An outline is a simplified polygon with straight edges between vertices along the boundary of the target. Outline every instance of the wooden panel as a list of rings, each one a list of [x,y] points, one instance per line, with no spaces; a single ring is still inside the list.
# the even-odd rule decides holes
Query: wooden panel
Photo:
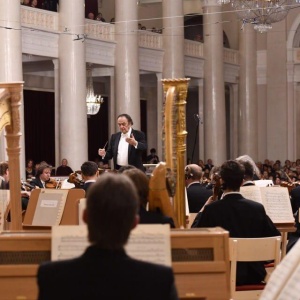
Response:
[[[172,256],[172,266],[174,271],[176,284],[180,299],[209,300],[230,299],[229,266],[229,236],[228,232],[220,228],[204,228],[192,230],[187,229],[171,231],[171,245],[172,251],[180,249],[179,255],[176,255],[176,262]],[[0,281],[1,299],[17,299],[17,297],[24,299],[36,299],[37,295],[37,291],[36,274],[38,263],[32,264],[22,264],[22,258],[27,262],[26,252],[35,250],[34,259],[41,259],[45,253],[50,257],[51,251],[51,235],[50,230],[47,232],[25,232],[15,233],[3,232],[0,236]],[[4,265],[5,259],[1,260],[1,256],[6,255],[9,250],[13,256],[16,255],[17,264]]]

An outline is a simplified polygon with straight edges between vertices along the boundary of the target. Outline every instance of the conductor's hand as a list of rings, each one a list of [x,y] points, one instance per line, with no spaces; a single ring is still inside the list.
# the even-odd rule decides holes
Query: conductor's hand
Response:
[[[106,152],[104,148],[99,148],[98,152],[99,156],[100,156],[104,157],[106,154]]]
[[[126,138],[126,142],[127,142],[131,145],[135,147],[136,147],[137,143],[137,142],[134,137],[132,133],[131,136]]]

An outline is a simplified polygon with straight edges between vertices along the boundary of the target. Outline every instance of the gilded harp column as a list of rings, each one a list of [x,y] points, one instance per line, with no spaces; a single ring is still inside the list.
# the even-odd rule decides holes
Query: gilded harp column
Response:
[[[185,195],[185,183],[184,170],[185,164],[186,142],[187,131],[186,130],[186,104],[187,90],[189,79],[184,78],[182,79],[162,79],[165,97],[163,116],[163,129],[162,133],[163,143],[163,159],[166,163],[166,165],[171,171],[173,175],[174,187],[173,207],[177,218],[179,227],[184,228],[186,224]]]
[[[21,149],[20,144],[21,131],[19,110],[20,108],[23,90],[23,82],[17,82],[13,83],[0,83],[0,132],[4,127],[6,132],[5,136],[7,141],[7,150],[9,170],[10,204],[11,225],[10,230],[22,230],[22,220],[21,197],[21,189],[20,185],[21,181],[20,176],[20,153]]]

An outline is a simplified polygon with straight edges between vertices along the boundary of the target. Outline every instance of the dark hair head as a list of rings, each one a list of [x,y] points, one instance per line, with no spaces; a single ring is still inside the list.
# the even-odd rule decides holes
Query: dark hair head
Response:
[[[118,169],[118,173],[122,173],[127,170],[134,169],[136,169],[136,167],[132,165],[124,165],[126,166],[122,166]]]
[[[225,162],[221,165],[220,171],[220,175],[222,179],[224,182],[223,186],[227,189],[229,189],[235,191],[239,191],[239,190],[244,178],[245,169],[243,165],[240,163],[234,160],[229,160]]]
[[[254,171],[253,167],[251,163],[247,161],[241,161],[240,163],[244,166],[245,170],[244,179],[247,180],[253,180],[254,175]]]
[[[133,121],[131,117],[127,114],[121,114],[119,115],[118,115],[117,119],[121,117],[125,117],[127,120],[129,124],[133,125]]]
[[[151,148],[150,151],[150,153],[156,153],[156,149],[155,148]]]
[[[5,175],[8,169],[8,162],[4,161],[2,162],[0,162],[0,174],[1,176]]]
[[[95,162],[91,161],[87,161],[85,162],[81,165],[81,169],[82,175],[90,177],[95,175],[98,170],[98,166]]]
[[[122,174],[114,173],[104,173],[90,188],[87,193],[86,219],[88,230],[89,241],[103,248],[112,249],[120,249],[125,245],[128,239],[130,231],[134,227],[139,205],[137,192],[133,183],[129,177]]]
[[[128,169],[123,172],[124,175],[128,176],[132,180],[135,185],[136,186],[140,202],[140,205],[146,208],[148,202],[149,188],[149,180],[147,176],[144,172],[139,169],[135,168],[131,168],[133,169]]]

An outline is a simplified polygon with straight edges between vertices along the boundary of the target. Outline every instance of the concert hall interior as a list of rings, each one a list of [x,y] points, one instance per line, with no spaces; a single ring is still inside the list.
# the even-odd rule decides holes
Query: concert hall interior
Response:
[[[212,261],[184,267],[179,261],[171,259],[180,299],[223,299],[211,282],[216,279],[225,295],[230,298],[230,254],[228,233],[220,227],[213,232],[187,228],[191,226],[186,224],[184,167],[189,164],[195,164],[212,161],[215,166],[221,166],[224,162],[246,154],[256,162],[288,160],[295,163],[294,169],[299,171],[297,184],[289,183],[293,188],[300,183],[300,57],[300,0],[294,0],[42,0],[38,0],[36,8],[22,0],[0,0],[0,66],[0,162],[9,161],[10,199],[21,199],[19,186],[26,181],[26,161],[39,162],[46,161],[53,173],[64,159],[73,170],[79,170],[84,161],[99,161],[98,148],[108,148],[110,135],[120,130],[116,121],[118,114],[129,114],[134,121],[133,130],[144,131],[148,148],[143,154],[144,164],[152,147],[161,161],[177,172],[174,189],[175,229],[171,229],[171,249],[184,248],[182,242],[190,245]],[[43,193],[35,190],[29,213],[22,216],[22,207],[11,205],[8,210],[0,208],[0,228],[28,233],[28,239],[22,236],[18,242],[4,230],[0,237],[0,254],[18,250],[18,244],[25,251],[38,251],[41,256],[37,261],[49,257],[51,251],[49,227],[34,235],[38,229],[34,215]],[[63,225],[79,225],[78,212],[84,193],[71,191],[59,194],[71,212],[60,215]],[[17,271],[10,267],[8,279],[5,274],[5,260],[0,260],[0,281],[7,282],[15,278],[14,285],[22,282],[24,275],[30,282],[35,277],[37,265]],[[281,258],[285,258],[288,233],[294,229],[294,221],[289,216],[285,221],[274,222],[282,237]],[[99,111],[95,113],[88,110],[87,88],[91,88],[97,103]],[[188,284],[196,279],[203,280],[206,295],[200,293]],[[174,107],[167,104],[170,86],[174,88]],[[169,122],[179,132],[175,139],[165,124]],[[11,227],[3,228],[3,218],[8,216],[13,222]],[[272,10],[281,20],[274,20],[270,16]],[[29,299],[36,296],[36,290],[28,293]],[[113,170],[113,164],[110,160],[106,169]],[[205,242],[209,245],[209,255],[205,252]],[[199,238],[199,243],[194,243],[193,234]],[[5,202],[1,193],[0,206]],[[258,10],[252,3],[263,6]],[[184,228],[181,236],[179,227]],[[284,177],[291,181],[285,172]],[[27,181],[27,188],[32,188]],[[277,8],[269,8],[274,4]]]

